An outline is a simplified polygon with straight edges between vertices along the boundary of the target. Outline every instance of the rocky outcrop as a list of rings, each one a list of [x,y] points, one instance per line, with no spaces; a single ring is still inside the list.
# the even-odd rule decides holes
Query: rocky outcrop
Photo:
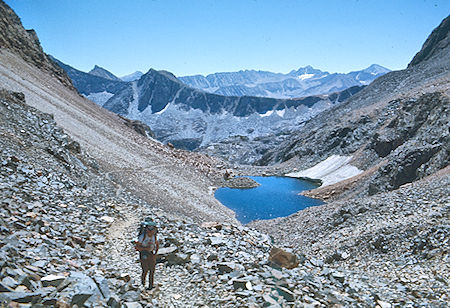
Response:
[[[373,181],[369,185],[368,192],[370,196],[381,191],[392,190],[398,189],[401,185],[412,182],[421,177],[418,171],[422,166],[429,164],[431,158],[440,150],[442,145],[429,145],[409,150],[405,149],[396,154],[389,162],[388,164],[379,169]],[[448,159],[444,161],[439,161],[439,167],[444,167],[448,165]],[[443,150],[448,154],[448,149]]]
[[[155,134],[154,133],[149,126],[142,122],[137,120],[130,120],[124,117],[120,116],[120,117],[124,122],[125,125],[133,129],[138,133],[143,136],[151,138],[155,138]]]
[[[410,183],[440,170],[449,165],[450,139],[447,128],[450,122],[448,111],[450,104],[449,98],[437,93],[424,95],[417,100],[401,101],[396,111],[392,114],[387,127],[382,129],[375,137],[372,146],[380,157],[389,159],[387,164],[380,168],[369,186],[369,195],[380,191],[393,190],[406,183]],[[392,141],[385,142],[383,147],[380,146],[379,138]]]
[[[239,188],[243,189],[248,188],[254,188],[259,186],[261,185],[254,180],[248,177],[232,177],[232,173],[227,171],[226,171],[224,175],[224,179],[220,182],[220,186],[222,187]]]
[[[421,50],[417,53],[409,64],[408,67],[414,66],[433,57],[437,57],[443,52],[449,52],[445,50],[448,49],[450,44],[450,16],[446,17],[438,27],[432,32],[423,45]]]
[[[2,1],[0,1],[0,50],[5,49],[9,50],[16,54],[20,55],[24,60],[40,69],[49,73],[57,78],[64,86],[72,87],[72,84],[70,80],[62,69],[52,61],[49,58],[44,52],[39,42],[38,36],[34,30],[25,30],[22,25],[20,19],[9,6]]]

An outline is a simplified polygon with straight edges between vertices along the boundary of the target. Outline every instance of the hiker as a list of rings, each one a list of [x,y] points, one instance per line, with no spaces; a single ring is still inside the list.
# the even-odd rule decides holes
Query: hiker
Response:
[[[155,222],[148,218],[147,217],[143,223],[142,222],[139,229],[137,241],[135,241],[135,248],[139,251],[140,261],[142,269],[141,281],[143,286],[145,287],[145,284],[147,273],[149,274],[149,284],[148,289],[152,289],[153,287],[155,267],[156,265],[156,257],[159,247],[159,245],[156,234],[157,234],[157,226]]]

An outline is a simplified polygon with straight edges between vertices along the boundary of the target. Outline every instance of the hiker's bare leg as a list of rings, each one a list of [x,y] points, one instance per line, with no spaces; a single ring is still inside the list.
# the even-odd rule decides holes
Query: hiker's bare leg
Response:
[[[145,284],[147,273],[146,271],[142,271],[141,280],[142,286],[144,286],[145,288]]]
[[[156,262],[156,255],[152,254],[150,257],[149,264],[149,288],[153,288],[154,282],[154,277]]]
[[[140,261],[142,270],[141,279],[142,286],[145,287],[146,277],[149,270],[148,261],[145,257],[141,256],[141,257]]]
[[[154,271],[150,270],[149,273],[149,284],[148,288],[151,289],[153,288],[153,281]]]

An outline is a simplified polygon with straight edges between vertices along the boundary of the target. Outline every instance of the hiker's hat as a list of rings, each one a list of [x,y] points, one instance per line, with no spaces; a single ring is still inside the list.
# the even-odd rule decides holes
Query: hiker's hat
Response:
[[[156,228],[157,226],[157,225],[151,218],[147,217],[146,219],[145,217],[145,221],[142,224],[143,226],[148,227],[152,227]]]

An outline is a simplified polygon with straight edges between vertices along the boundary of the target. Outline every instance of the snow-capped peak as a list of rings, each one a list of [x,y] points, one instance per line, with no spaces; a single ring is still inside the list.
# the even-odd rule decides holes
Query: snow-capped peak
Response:
[[[311,78],[315,75],[313,74],[305,74],[297,76],[298,79],[303,80]]]

